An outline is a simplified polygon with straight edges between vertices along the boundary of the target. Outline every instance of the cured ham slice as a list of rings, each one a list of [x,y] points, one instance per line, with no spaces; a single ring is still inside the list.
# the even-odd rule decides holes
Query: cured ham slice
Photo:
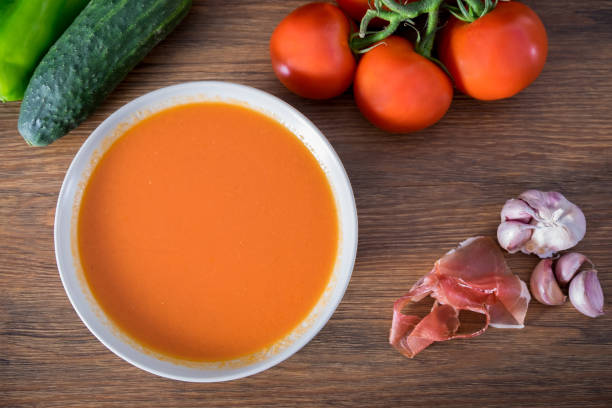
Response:
[[[513,274],[505,262],[502,251],[491,238],[483,237],[474,237],[465,241],[438,260],[431,271],[417,282],[406,295],[395,302],[392,325],[390,333],[390,343],[404,355],[411,358],[434,342],[481,335],[490,326],[504,328],[522,328],[531,296],[525,283]],[[459,313],[462,309],[483,314],[486,318],[483,327],[473,333],[457,334],[460,324]],[[406,315],[402,311],[408,304],[420,301],[429,295],[436,300],[429,314],[422,318],[414,315]]]

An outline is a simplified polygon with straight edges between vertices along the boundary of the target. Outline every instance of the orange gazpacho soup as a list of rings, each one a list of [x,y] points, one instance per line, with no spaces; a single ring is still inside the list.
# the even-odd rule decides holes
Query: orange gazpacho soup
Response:
[[[84,190],[78,215],[77,234],[80,259],[84,275],[94,297],[104,312],[121,331],[146,348],[170,357],[193,361],[222,361],[252,354],[274,344],[288,334],[306,318],[318,301],[328,283],[336,261],[338,242],[338,220],[333,193],[324,172],[316,159],[300,140],[284,126],[263,114],[242,106],[226,103],[209,102],[181,105],[158,112],[135,124],[115,141],[95,166]]]

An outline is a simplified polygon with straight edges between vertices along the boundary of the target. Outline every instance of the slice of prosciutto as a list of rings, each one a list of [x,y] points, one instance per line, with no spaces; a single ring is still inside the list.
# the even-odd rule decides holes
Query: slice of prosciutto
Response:
[[[481,335],[490,326],[502,328],[522,328],[531,296],[526,284],[511,272],[498,245],[489,237],[473,237],[463,242],[436,262],[431,272],[422,277],[410,290],[407,294],[395,302],[389,342],[405,356],[411,358],[434,342]],[[459,313],[462,309],[483,314],[486,318],[484,326],[475,332],[466,334],[456,334],[460,326]],[[411,302],[418,302],[430,295],[435,301],[430,313],[424,317],[403,314],[402,310]]]

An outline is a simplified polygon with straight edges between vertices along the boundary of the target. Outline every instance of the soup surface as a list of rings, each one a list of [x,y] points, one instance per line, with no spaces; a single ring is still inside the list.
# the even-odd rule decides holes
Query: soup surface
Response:
[[[315,158],[296,136],[271,118],[244,107],[223,103],[194,103],[164,110],[137,123],[118,139],[102,157],[94,169],[83,194],[79,212],[77,235],[82,268],[93,295],[107,315],[120,329],[145,347],[172,357],[195,361],[221,361],[250,354],[273,344],[291,331],[307,316],[323,293],[335,264],[338,242],[338,221],[333,195],[325,175]]]

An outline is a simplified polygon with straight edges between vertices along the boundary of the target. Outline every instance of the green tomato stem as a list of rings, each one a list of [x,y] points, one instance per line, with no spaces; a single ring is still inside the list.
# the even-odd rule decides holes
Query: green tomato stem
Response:
[[[391,12],[372,10],[368,10],[362,20],[361,25],[360,32],[351,38],[350,45],[354,52],[361,53],[364,49],[368,48],[375,43],[383,40],[395,32],[402,20],[397,15]],[[366,32],[369,22],[374,18],[381,18],[387,20],[389,23],[383,30],[369,34]]]
[[[412,24],[412,19],[427,12],[428,18],[426,33],[422,41],[417,39],[416,51],[430,59],[433,46],[438,22],[439,9],[444,0],[423,0],[403,5],[393,0],[374,0],[374,9],[368,10],[361,21],[358,35],[352,35],[350,42],[350,46],[355,53],[361,53],[366,52],[376,43],[383,40],[394,33],[402,22]],[[388,21],[388,25],[382,30],[374,32],[368,32],[368,27],[373,18],[379,18]]]
[[[416,52],[426,57],[427,58],[431,58],[431,54],[438,26],[439,10],[437,7],[436,9],[429,11],[428,16],[426,30],[425,34],[421,41],[417,42],[415,49]]]
[[[483,13],[485,7],[482,2],[481,0],[464,0],[469,6],[476,14],[477,16],[481,16]]]
[[[396,13],[409,19],[411,19],[423,13],[425,9],[432,0],[422,0],[418,2],[411,3],[404,5],[400,4],[393,0],[381,0],[381,3],[385,6],[390,10]]]

